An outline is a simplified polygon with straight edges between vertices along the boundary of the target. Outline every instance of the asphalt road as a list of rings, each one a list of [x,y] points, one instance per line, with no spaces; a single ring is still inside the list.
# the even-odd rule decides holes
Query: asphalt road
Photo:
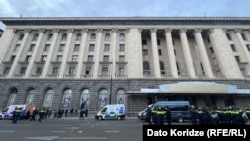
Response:
[[[0,120],[0,137],[2,141],[33,141],[40,140],[55,141],[59,140],[72,141],[81,140],[102,141],[142,141],[142,129],[143,125],[147,123],[137,119],[138,118],[134,118],[122,120],[96,120],[92,118],[85,118],[84,120],[80,120],[77,118],[66,118],[62,119],[46,119],[41,122],[25,120],[19,121],[14,125],[10,120]],[[183,124],[188,124],[187,122]]]

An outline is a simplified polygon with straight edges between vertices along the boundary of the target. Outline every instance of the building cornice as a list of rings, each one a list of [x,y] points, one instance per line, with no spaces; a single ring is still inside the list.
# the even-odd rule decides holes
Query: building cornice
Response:
[[[14,17],[3,17],[5,18],[0,18],[0,22],[1,20],[5,25],[9,26],[22,25],[77,25],[250,25],[250,17],[22,17],[18,18]]]

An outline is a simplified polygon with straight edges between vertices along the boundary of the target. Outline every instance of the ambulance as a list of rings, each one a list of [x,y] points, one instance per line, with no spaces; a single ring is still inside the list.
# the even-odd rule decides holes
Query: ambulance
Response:
[[[22,111],[26,110],[25,111],[27,112],[29,110],[33,110],[34,106],[32,105],[22,104],[24,105],[11,105],[4,109],[1,113],[2,119],[11,119],[13,115],[13,113],[16,107],[17,108],[22,108]]]
[[[125,105],[123,104],[109,104],[111,105],[107,105],[102,108],[101,109],[95,116],[95,119],[101,120],[108,119],[115,119],[120,120],[125,118]]]

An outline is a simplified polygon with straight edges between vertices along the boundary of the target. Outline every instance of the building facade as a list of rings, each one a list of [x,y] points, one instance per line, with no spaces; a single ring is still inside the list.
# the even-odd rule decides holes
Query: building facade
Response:
[[[85,103],[90,112],[95,112],[105,105],[111,103],[123,103],[127,106],[127,113],[133,115],[149,104],[162,100],[188,100],[196,106],[207,106],[212,109],[223,106],[234,105],[241,107],[250,106],[250,18],[172,18],[158,17],[94,18],[63,18],[0,18],[6,27],[0,39],[0,107],[2,109],[11,104],[18,104],[31,103],[38,107],[47,107],[56,110],[61,109],[80,108],[81,103]]]

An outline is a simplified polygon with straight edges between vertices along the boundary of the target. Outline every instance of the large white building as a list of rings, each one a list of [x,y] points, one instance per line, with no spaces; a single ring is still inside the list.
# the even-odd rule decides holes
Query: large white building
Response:
[[[220,106],[236,105],[239,107],[250,106],[250,18],[215,18],[210,17],[184,18],[155,17],[85,18],[81,17],[37,18],[0,18],[6,27],[0,39],[0,109],[12,104],[31,103],[38,107],[48,107],[54,109],[79,108],[82,102],[87,104],[90,112],[96,111],[108,103],[124,103],[127,107],[128,113],[132,115],[147,105],[160,100],[188,100],[193,104],[197,106],[207,105],[210,109]]]

